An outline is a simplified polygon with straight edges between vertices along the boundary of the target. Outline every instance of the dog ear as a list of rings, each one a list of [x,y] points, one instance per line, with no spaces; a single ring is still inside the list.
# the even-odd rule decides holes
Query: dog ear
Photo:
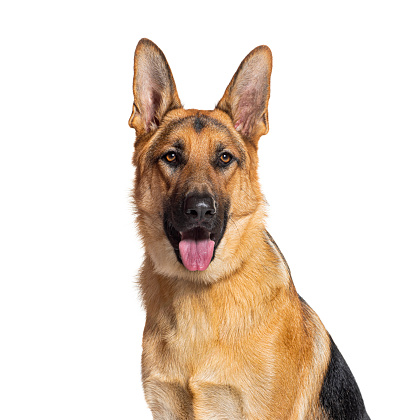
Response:
[[[272,54],[268,47],[263,45],[256,48],[247,55],[240,65],[227,88],[222,98],[217,105],[216,108],[226,112],[232,119],[235,129],[241,133],[244,137],[252,140],[256,140],[262,135],[267,133],[269,128],[268,121],[268,102],[270,95],[270,79],[272,67]]]
[[[132,114],[129,120],[130,127],[135,128],[137,137],[141,135],[157,128],[166,112],[170,110],[182,107],[176,88],[172,73],[163,52],[151,41],[145,38],[140,40],[136,48],[134,62],[134,76],[133,85],[134,101]]]

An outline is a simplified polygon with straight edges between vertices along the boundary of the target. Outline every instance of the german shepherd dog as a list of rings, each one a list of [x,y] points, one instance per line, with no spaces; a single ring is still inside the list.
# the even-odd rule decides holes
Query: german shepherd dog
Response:
[[[284,257],[265,228],[266,209],[257,174],[259,137],[268,132],[268,109],[272,56],[268,46],[258,46],[244,59],[214,110],[183,109],[169,65],[162,51],[149,39],[141,39],[137,46],[134,60],[133,111],[128,124],[137,131],[133,160],[136,170],[133,198],[136,206],[137,223],[145,249],[145,258],[138,278],[147,316],[143,337],[142,378],[146,399],[155,420],[231,419],[266,420],[303,419],[348,420],[369,419],[358,387],[348,366],[317,315],[297,293]]]

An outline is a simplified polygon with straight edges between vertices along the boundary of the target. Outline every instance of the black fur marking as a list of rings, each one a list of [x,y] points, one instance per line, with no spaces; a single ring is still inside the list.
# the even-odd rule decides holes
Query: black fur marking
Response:
[[[194,128],[197,133],[200,133],[203,128],[205,127],[206,123],[203,119],[198,116],[196,116],[196,117],[193,124]]]
[[[173,248],[176,255],[177,260],[183,265],[179,249],[179,243],[181,239],[180,233],[174,227],[171,222],[171,218],[168,212],[164,216],[164,229],[165,233]],[[221,229],[216,238],[213,254],[211,261],[213,261],[215,257],[216,251],[223,237],[226,230],[227,224],[230,217],[229,216],[230,203],[226,201],[225,205],[225,209],[223,215],[223,220],[219,220],[222,224],[220,227]]]
[[[267,230],[265,230],[265,234],[268,240],[267,239],[267,244],[271,247],[276,251],[278,252],[284,263],[287,271],[290,277],[291,277],[291,272],[288,264],[283,254],[278,246],[270,234]],[[307,303],[301,298],[302,297],[298,295],[301,300],[305,303]]]
[[[309,306],[305,300],[298,294],[299,299],[301,302],[302,303],[307,306]]]
[[[213,125],[222,130],[227,134],[231,136],[230,130],[221,122],[214,118],[201,114],[200,115],[196,114],[197,115],[192,115],[176,119],[176,120],[172,121],[165,126],[163,131],[162,136],[167,137],[172,131],[179,126],[184,126],[187,124],[191,124],[193,119],[193,125],[198,118],[204,126],[209,124]]]
[[[329,416],[330,420],[370,420],[365,408],[363,400],[357,384],[348,366],[331,337],[330,336],[331,348],[331,353],[330,360],[320,394],[320,402],[323,409]]]

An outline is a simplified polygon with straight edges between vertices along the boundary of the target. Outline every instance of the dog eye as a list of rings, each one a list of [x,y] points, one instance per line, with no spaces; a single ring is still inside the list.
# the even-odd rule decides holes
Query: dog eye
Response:
[[[169,163],[175,163],[177,159],[177,155],[176,152],[171,151],[164,155],[164,160]]]
[[[233,158],[232,155],[226,152],[225,152],[220,155],[219,159],[222,164],[223,165],[227,165],[231,162]]]

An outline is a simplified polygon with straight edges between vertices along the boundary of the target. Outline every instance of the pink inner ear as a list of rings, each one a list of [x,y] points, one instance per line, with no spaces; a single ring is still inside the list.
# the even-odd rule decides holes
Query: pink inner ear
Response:
[[[250,85],[245,88],[239,97],[239,100],[236,109],[235,113],[237,117],[234,125],[237,130],[242,132],[245,135],[249,135],[253,129],[257,119],[258,118],[263,106],[263,97],[261,93],[257,90],[257,85]]]
[[[157,127],[158,123],[158,119],[157,112],[159,110],[161,103],[161,94],[152,88],[147,92],[144,107],[144,113],[145,119],[144,117],[145,128],[147,132]]]

